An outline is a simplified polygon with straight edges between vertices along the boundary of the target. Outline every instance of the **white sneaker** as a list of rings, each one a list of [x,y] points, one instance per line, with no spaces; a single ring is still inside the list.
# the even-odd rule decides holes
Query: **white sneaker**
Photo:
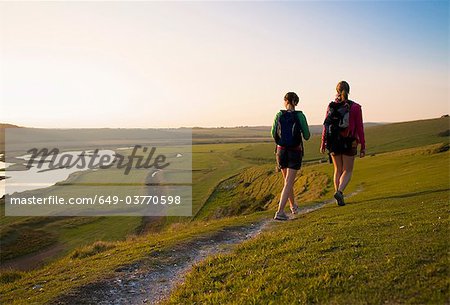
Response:
[[[287,215],[283,212],[276,212],[274,218],[276,220],[284,221],[289,219]]]

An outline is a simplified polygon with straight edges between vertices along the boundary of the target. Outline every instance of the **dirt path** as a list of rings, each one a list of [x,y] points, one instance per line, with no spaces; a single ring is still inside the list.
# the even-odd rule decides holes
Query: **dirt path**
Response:
[[[191,242],[182,244],[168,251],[154,253],[147,259],[135,264],[117,269],[114,277],[78,288],[73,292],[54,301],[53,304],[141,304],[155,304],[167,297],[176,285],[182,282],[185,275],[193,265],[212,255],[229,251],[232,246],[258,235],[270,221],[265,220],[258,223],[254,223],[248,226],[227,228],[207,238],[198,239]]]
[[[137,263],[117,269],[114,277],[110,278],[78,288],[74,291],[55,300],[52,304],[99,304],[103,305],[110,304],[156,304],[169,296],[171,292],[178,284],[182,283],[186,274],[194,265],[213,255],[230,251],[233,245],[241,243],[258,235],[271,223],[276,222],[271,219],[266,219],[251,225],[227,228],[207,238],[198,239],[182,244],[165,252],[152,253],[149,258]],[[295,218],[317,210],[330,203],[334,203],[334,200],[328,200],[317,204],[300,208],[299,214]],[[361,188],[345,197],[348,198],[360,192]]]

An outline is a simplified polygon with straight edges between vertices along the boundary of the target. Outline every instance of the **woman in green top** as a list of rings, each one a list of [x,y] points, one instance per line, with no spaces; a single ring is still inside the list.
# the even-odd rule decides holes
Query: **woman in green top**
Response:
[[[303,154],[302,136],[307,141],[310,137],[310,133],[306,118],[302,111],[296,111],[294,107],[298,105],[299,99],[297,94],[293,92],[288,92],[284,98],[284,105],[286,109],[278,112],[275,118],[272,128],[271,133],[277,144],[276,155],[277,165],[284,177],[284,186],[282,190],[278,209],[275,215],[274,219],[279,220],[287,220],[288,217],[284,211],[285,205],[289,199],[291,212],[295,215],[298,211],[298,205],[295,203],[293,186],[297,172],[301,167]]]

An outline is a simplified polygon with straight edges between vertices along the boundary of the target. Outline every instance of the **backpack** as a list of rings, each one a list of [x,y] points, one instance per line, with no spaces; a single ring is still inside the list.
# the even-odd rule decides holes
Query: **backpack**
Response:
[[[325,120],[323,124],[325,128],[326,149],[330,150],[338,146],[339,144],[345,136],[342,135],[344,131],[349,127],[349,121],[350,109],[353,103],[352,101],[347,101],[347,103],[341,103],[331,102],[329,105],[327,114]]]
[[[298,115],[296,111],[290,111],[282,110],[278,118],[277,124],[277,128],[275,136],[275,142],[280,146],[290,148],[298,147],[302,145],[301,124]]]

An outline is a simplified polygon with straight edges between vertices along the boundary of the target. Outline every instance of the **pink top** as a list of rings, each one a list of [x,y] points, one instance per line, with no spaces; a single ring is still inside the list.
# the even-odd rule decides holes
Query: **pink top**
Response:
[[[355,102],[353,102],[350,109],[349,120],[349,124],[348,128],[344,132],[345,136],[350,136],[356,138],[357,143],[361,145],[361,150],[365,152],[365,141],[364,130],[361,105]],[[323,127],[322,136],[321,147],[325,147],[325,126]],[[327,113],[328,113],[329,108],[328,106]],[[338,100],[335,101],[338,102]]]

